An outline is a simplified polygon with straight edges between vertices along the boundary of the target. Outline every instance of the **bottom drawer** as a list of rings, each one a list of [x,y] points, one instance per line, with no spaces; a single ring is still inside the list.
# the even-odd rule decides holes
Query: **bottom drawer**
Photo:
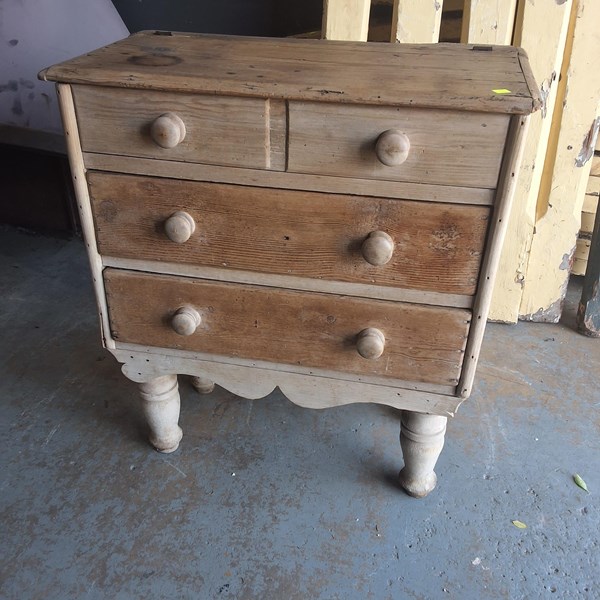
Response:
[[[470,321],[470,312],[462,309],[442,308],[359,298],[217,282],[112,269],[106,269],[104,274],[112,335],[119,342],[130,343],[319,368],[357,375],[377,375],[397,379],[455,386],[458,380]],[[200,318],[198,323],[189,308],[196,310]],[[187,335],[176,334],[174,327],[186,331]]]

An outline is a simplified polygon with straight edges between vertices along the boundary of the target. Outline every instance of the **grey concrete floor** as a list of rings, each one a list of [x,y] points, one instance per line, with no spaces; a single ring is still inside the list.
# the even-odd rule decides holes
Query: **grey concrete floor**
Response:
[[[0,440],[0,597],[8,599],[91,598],[291,599],[512,598],[600,598],[600,391],[597,384],[600,343],[573,332],[572,318],[559,325],[491,325],[485,341],[475,393],[449,424],[446,445],[438,464],[438,488],[423,501],[407,497],[395,484],[401,461],[398,412],[378,405],[355,405],[320,411],[297,408],[277,390],[261,401],[246,401],[220,389],[207,396],[197,396],[185,380],[181,381],[183,441],[177,453],[162,456],[147,445],[134,386],[121,375],[117,363],[101,348],[83,243],[0,229]],[[572,482],[576,471],[588,482],[589,495]],[[517,519],[528,525],[518,530],[510,521]]]

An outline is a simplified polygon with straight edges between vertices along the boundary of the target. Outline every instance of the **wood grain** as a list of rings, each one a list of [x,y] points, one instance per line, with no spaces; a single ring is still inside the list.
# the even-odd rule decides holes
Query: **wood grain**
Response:
[[[494,203],[495,190],[489,189],[402,182],[397,182],[293,173],[190,163],[90,153],[84,153],[84,160],[88,169],[201,181],[230,183],[234,184],[358,195],[362,194],[387,198],[410,199],[428,202],[442,202],[481,205],[490,205]]]
[[[474,294],[488,225],[489,207],[440,204],[227,185],[89,172],[88,177],[100,253],[109,256],[201,265],[268,273],[468,295]],[[395,247],[390,262],[379,266],[370,265],[362,255],[361,246],[370,233],[381,229],[393,238]],[[174,244],[165,233],[164,224],[175,211],[186,211],[196,223],[196,229],[187,243]]]
[[[104,273],[112,334],[119,341],[159,347],[173,348],[333,369],[348,373],[374,375],[440,384],[455,384],[458,378],[470,321],[470,312],[461,309],[438,308],[311,293],[305,293],[190,279],[106,269]],[[356,352],[356,337],[364,328],[377,327],[386,337],[385,353],[377,360],[365,360]],[[183,305],[195,306],[203,319],[195,335],[185,337],[175,334],[169,325],[170,317]]]
[[[142,32],[104,48],[42,71],[40,77],[47,80],[150,89],[303,100],[320,100],[325,102],[445,108],[460,110],[526,114],[536,108],[515,48],[494,46],[492,51],[480,52],[467,45],[437,44],[426,46],[297,39],[276,39],[190,34],[156,35],[152,32]],[[511,94],[499,95],[492,91],[499,88],[511,89]]]
[[[411,410],[452,417],[462,400],[452,394],[453,388],[449,388],[448,393],[421,391],[415,394],[415,388],[395,387],[396,381],[387,379],[385,383],[369,383],[368,378],[346,375],[346,379],[342,379],[343,374],[335,373],[331,376],[308,369],[273,363],[265,363],[239,359],[226,362],[220,357],[196,353],[119,343],[112,352],[118,361],[123,363],[123,373],[132,381],[142,381],[174,372],[211,379],[235,395],[253,399],[264,398],[277,387],[294,403],[307,408],[321,409],[355,403],[376,403],[391,406],[401,410]],[[420,384],[424,387],[444,387]],[[287,368],[299,369],[286,372]]]
[[[277,111],[270,120],[268,101],[259,99],[223,97],[204,95],[164,93],[145,90],[136,91],[123,89],[75,86],[74,93],[82,143],[84,151],[177,161],[224,165],[238,167],[284,169],[285,147],[280,138],[285,135],[285,118],[277,117]],[[150,137],[150,128],[155,119],[165,113],[174,113],[184,121],[186,132],[185,139],[174,148],[161,148]],[[271,123],[276,131],[271,132]]]
[[[57,93],[68,152],[70,169],[77,200],[77,204],[82,226],[82,231],[88,256],[99,317],[101,334],[103,345],[108,349],[114,348],[114,342],[111,337],[102,274],[102,259],[98,252],[90,203],[88,188],[85,177],[85,170],[80,141],[77,118],[73,99],[71,86],[64,84],[57,84]]]
[[[373,107],[291,102],[289,108],[289,133],[288,170],[293,172],[355,177],[488,188],[496,187],[509,118],[504,115],[497,115],[386,107]],[[391,129],[398,130],[407,135],[410,141],[410,149],[407,160],[398,166],[386,166],[377,159],[375,144],[381,133]]]
[[[470,333],[458,391],[463,398],[468,398],[472,390],[477,364],[492,300],[492,296],[505,235],[508,229],[509,218],[518,183],[517,175],[522,161],[529,124],[529,116],[512,118],[498,190],[498,198],[491,221],[489,241],[486,248],[480,275],[480,284],[473,308],[473,324]]]

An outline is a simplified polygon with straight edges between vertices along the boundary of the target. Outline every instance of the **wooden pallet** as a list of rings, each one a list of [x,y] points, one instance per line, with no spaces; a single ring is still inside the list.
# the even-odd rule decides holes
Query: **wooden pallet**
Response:
[[[543,110],[532,116],[522,167],[517,176],[517,193],[501,261],[490,315],[493,320],[515,322],[519,317],[541,321],[558,321],[569,272],[564,266],[564,257],[572,254],[591,165],[590,157],[579,160],[598,115],[600,92],[600,71],[595,63],[600,52],[597,24],[600,20],[600,3],[596,0],[577,0],[573,2],[534,2],[523,0],[440,0],[433,2],[413,0],[324,0],[323,36],[332,39],[392,41],[406,43],[436,43],[442,41],[458,41],[477,44],[515,44],[525,49],[544,100]]]
[[[592,165],[581,215],[581,226],[578,237],[573,260],[572,273],[576,275],[585,275],[587,265],[595,219],[597,211],[600,193],[600,149],[600,139],[597,144],[597,149],[592,160]]]

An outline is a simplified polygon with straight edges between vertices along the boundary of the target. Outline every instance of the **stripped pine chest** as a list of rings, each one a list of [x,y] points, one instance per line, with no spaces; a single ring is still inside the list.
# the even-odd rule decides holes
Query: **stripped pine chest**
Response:
[[[291,401],[306,407],[323,408],[356,402],[382,403],[403,410],[401,440],[405,464],[399,480],[408,493],[423,497],[435,487],[434,465],[443,445],[446,421],[471,392],[528,117],[539,103],[525,54],[518,48],[443,44],[401,45],[144,32],[44,71],[40,77],[57,82],[74,183],[95,287],[104,345],[123,366],[123,374],[139,384],[152,445],[161,452],[173,452],[180,444],[178,375],[191,375],[198,391],[211,391],[214,381],[243,397],[264,397],[278,385]]]

